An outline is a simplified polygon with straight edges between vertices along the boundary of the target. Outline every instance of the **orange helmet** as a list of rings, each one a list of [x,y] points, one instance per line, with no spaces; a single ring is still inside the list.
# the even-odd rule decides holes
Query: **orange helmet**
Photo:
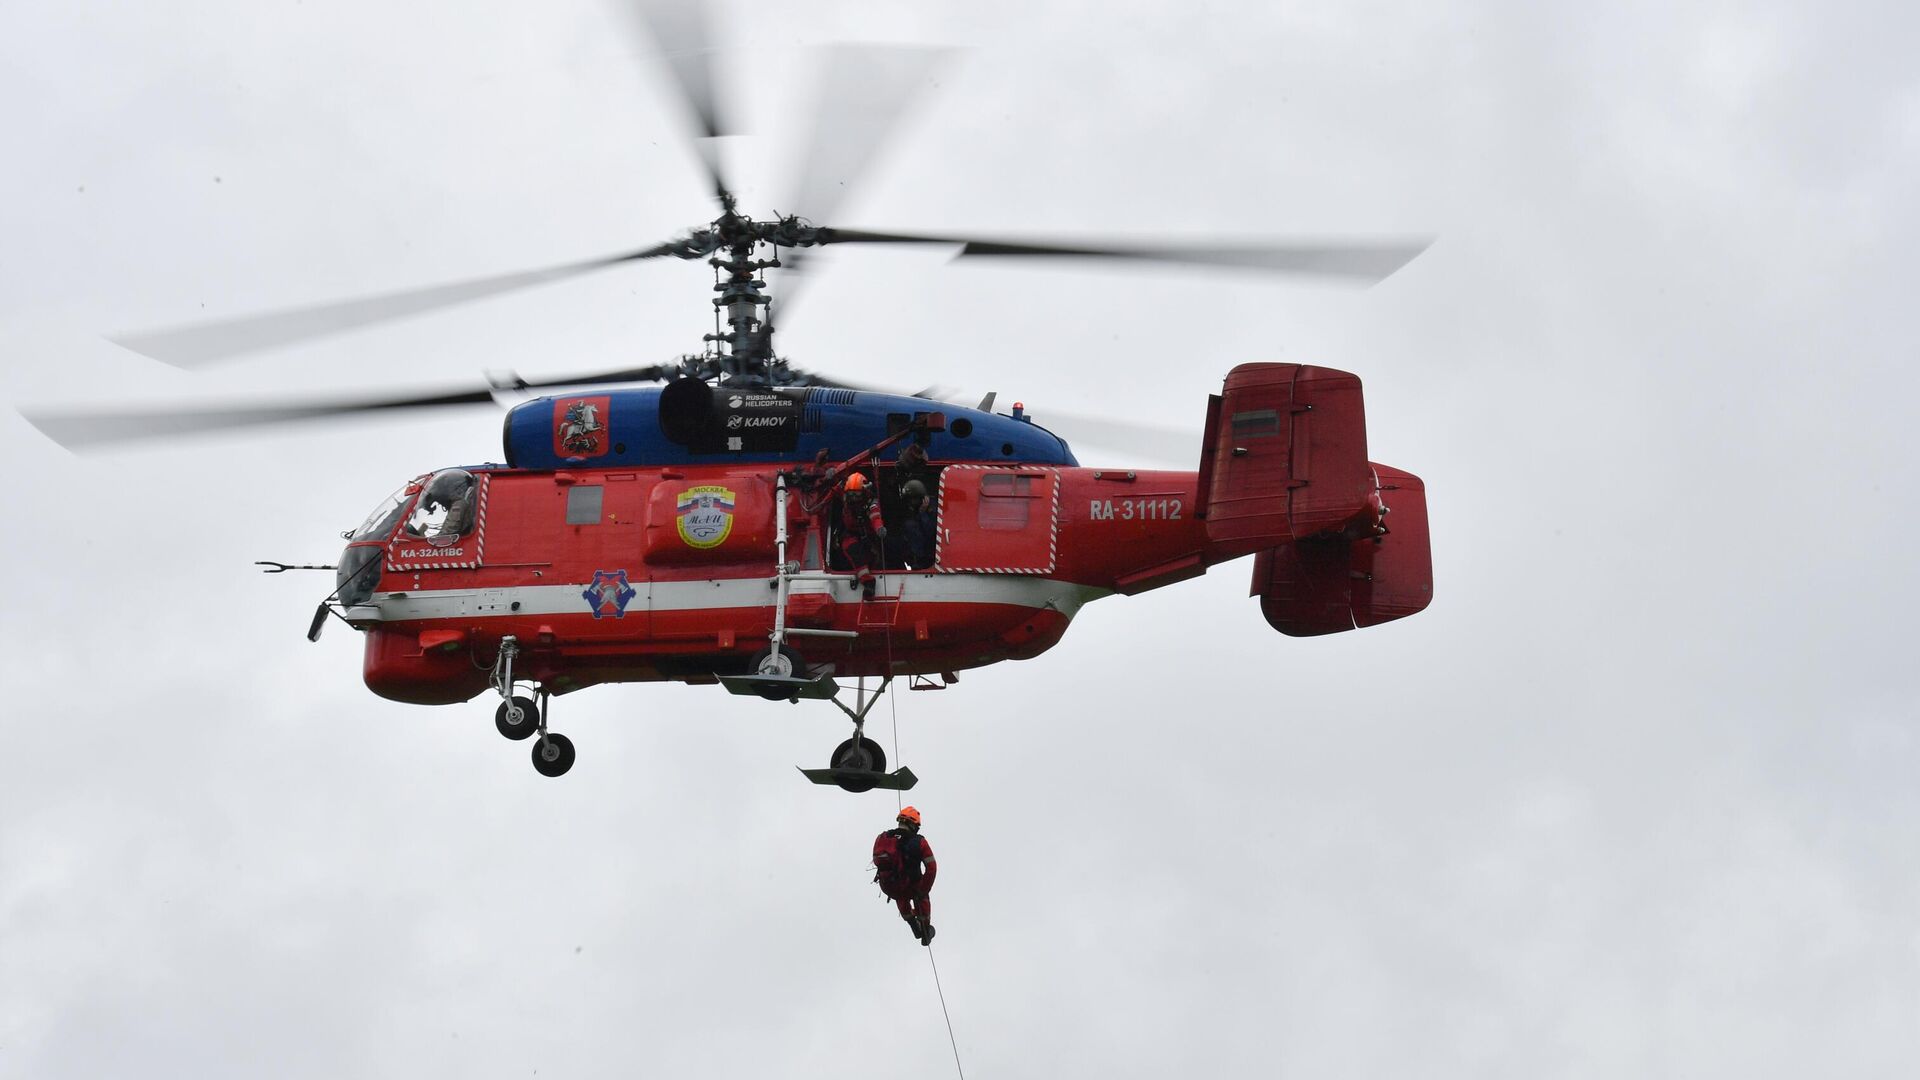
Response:
[[[919,811],[915,807],[907,806],[902,809],[896,818],[910,821],[917,826],[921,823],[921,816]]]
[[[863,473],[853,472],[845,479],[845,489],[850,492],[863,491],[867,485],[867,480]]]

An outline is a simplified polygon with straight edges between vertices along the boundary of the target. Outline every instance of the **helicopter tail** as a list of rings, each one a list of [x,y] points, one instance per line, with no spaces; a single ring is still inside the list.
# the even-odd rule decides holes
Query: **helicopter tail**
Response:
[[[1360,380],[1348,372],[1295,364],[1257,363],[1236,366],[1227,376],[1222,394],[1211,399],[1198,482],[1203,498],[1210,563],[1269,549],[1295,539],[1338,533],[1356,536],[1373,524],[1377,487],[1367,455],[1365,418]]]
[[[1373,626],[1417,613],[1427,607],[1432,597],[1432,572],[1425,487],[1419,476],[1376,464],[1383,532],[1354,539],[1337,534],[1291,541],[1255,555],[1251,593],[1260,597],[1262,612],[1271,626],[1290,637],[1314,636]]]
[[[1274,628],[1292,636],[1309,636],[1373,625],[1412,614],[1426,607],[1431,594],[1431,565],[1424,486],[1418,476],[1368,461],[1363,395],[1359,377],[1333,369],[1293,364],[1258,363],[1238,365],[1227,375],[1222,394],[1211,399],[1198,482],[1204,497],[1209,563],[1256,553],[1253,593],[1262,597],[1263,611]]]

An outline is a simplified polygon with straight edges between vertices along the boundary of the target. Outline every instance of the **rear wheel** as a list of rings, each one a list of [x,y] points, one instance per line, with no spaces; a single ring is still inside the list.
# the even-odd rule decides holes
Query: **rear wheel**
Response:
[[[522,696],[515,696],[501,703],[496,712],[496,726],[501,735],[508,739],[518,741],[528,738],[537,730],[539,719],[538,709],[533,700]]]
[[[550,732],[534,744],[531,756],[535,769],[544,776],[557,777],[566,773],[575,762],[575,749],[570,739],[563,735]]]
[[[829,768],[862,771],[878,775],[885,772],[886,760],[884,753],[878,744],[861,736],[856,736],[841,743],[834,751],[829,764]],[[857,793],[871,790],[875,783],[870,779],[843,779],[837,782],[844,790]]]

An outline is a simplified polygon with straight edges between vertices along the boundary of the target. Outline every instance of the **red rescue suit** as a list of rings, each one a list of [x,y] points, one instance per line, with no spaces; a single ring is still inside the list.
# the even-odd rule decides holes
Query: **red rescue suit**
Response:
[[[881,540],[886,531],[878,500],[870,498],[864,499],[864,507],[857,507],[855,498],[847,497],[842,500],[840,540],[841,548],[851,568],[859,572],[863,579],[870,576],[871,570],[882,565]]]
[[[894,901],[901,917],[911,923],[918,917],[922,926],[930,923],[931,907],[929,894],[937,873],[937,864],[928,842],[917,833],[904,828],[898,828],[889,831],[895,837],[901,860],[900,868],[893,874],[876,878],[883,892]]]

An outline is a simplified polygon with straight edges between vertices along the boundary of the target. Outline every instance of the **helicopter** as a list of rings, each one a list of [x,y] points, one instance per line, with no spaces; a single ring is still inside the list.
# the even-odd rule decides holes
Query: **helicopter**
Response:
[[[1047,652],[1088,602],[1165,587],[1251,554],[1252,589],[1270,626],[1291,637],[1338,633],[1404,618],[1429,606],[1432,577],[1424,483],[1414,474],[1368,460],[1362,382],[1345,371],[1293,363],[1240,363],[1205,404],[1192,470],[1083,467],[1067,442],[1019,404],[996,413],[992,394],[970,408],[932,395],[889,393],[795,366],[774,351],[776,308],[765,270],[799,271],[812,250],[830,245],[915,244],[955,247],[959,257],[1149,260],[1380,281],[1423,251],[1425,243],[1141,244],[878,231],[822,225],[845,185],[800,213],[756,217],[744,212],[711,144],[728,131],[715,106],[719,82],[703,23],[691,8],[656,8],[646,18],[691,115],[718,216],[681,236],[623,253],[555,267],[115,339],[145,356],[190,366],[642,260],[705,261],[714,272],[715,325],[698,350],[670,363],[537,380],[495,375],[484,390],[219,412],[28,415],[43,432],[67,446],[292,420],[479,403],[545,390],[506,412],[502,461],[419,472],[346,533],[332,591],[313,612],[309,641],[336,619],[365,635],[362,679],[374,694],[407,704],[452,705],[495,694],[495,728],[509,740],[533,740],[531,762],[544,777],[567,774],[577,758],[572,740],[550,727],[553,699],[600,684],[659,681],[707,684],[772,701],[824,700],[849,717],[854,730],[807,779],[853,792],[915,785],[863,731],[873,705],[901,679],[912,689],[946,690],[967,670]],[[840,103],[867,116],[840,160],[864,161],[911,95],[865,89]],[[835,72],[859,70],[859,54],[842,54]],[[856,538],[861,513],[876,525]]]

